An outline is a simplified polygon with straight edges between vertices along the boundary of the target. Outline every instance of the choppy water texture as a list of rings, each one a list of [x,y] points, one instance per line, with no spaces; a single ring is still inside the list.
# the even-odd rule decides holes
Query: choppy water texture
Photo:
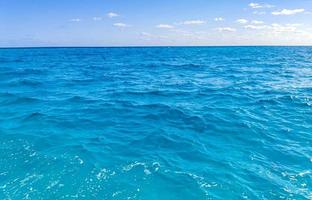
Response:
[[[33,49],[0,49],[0,199],[115,199],[168,200],[235,199],[312,199],[312,47],[209,47],[203,48],[55,48]]]

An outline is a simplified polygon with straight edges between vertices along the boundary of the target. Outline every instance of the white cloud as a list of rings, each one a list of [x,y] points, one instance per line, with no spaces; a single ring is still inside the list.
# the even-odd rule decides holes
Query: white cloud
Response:
[[[261,8],[261,6],[257,3],[251,3],[250,2],[249,7],[256,9],[257,8]]]
[[[73,18],[75,19],[70,19],[71,22],[81,22],[81,19],[77,18]]]
[[[249,6],[250,7],[254,9],[267,8],[271,8],[275,6],[268,4],[251,3],[250,3]]]
[[[155,35],[147,32],[141,32],[141,36],[146,39],[166,39],[169,37],[167,36],[159,35]]]
[[[224,21],[224,18],[220,17],[218,17],[213,20],[215,21]]]
[[[258,15],[265,15],[267,13],[265,11],[261,11],[255,10],[253,13],[253,14]]]
[[[113,12],[109,12],[108,14],[107,12],[107,16],[110,18],[119,17],[119,14]]]
[[[238,23],[243,24],[249,23],[248,22],[248,20],[244,19],[239,19],[235,21]]]
[[[199,20],[190,20],[182,22],[182,24],[187,25],[199,25],[207,23],[205,22],[207,21]]]
[[[174,27],[174,26],[167,24],[160,24],[156,26],[157,28],[166,29],[173,29]]]
[[[102,17],[93,17],[92,19],[95,21],[101,21],[102,19]]]
[[[302,13],[306,10],[304,9],[295,9],[291,10],[287,9],[284,9],[280,11],[276,11],[272,12],[272,15],[294,15],[300,13]]]
[[[145,32],[141,32],[141,35],[145,37],[152,37],[153,35],[149,33]]]
[[[129,27],[131,26],[123,23],[114,23],[113,26],[123,28]]]
[[[253,20],[250,22],[253,24],[259,25],[260,24],[264,24],[264,22],[263,21]]]
[[[236,29],[229,27],[220,27],[215,29],[218,31],[221,32],[236,32]]]
[[[298,29],[296,28],[299,26],[301,26],[301,24],[284,24],[286,25],[274,23],[270,25],[248,25],[244,26],[244,28],[249,29],[257,30],[261,30],[265,29],[269,31],[271,32],[269,33],[274,33],[274,34],[278,33],[289,32],[297,32]]]
[[[262,25],[261,26],[257,25],[247,25],[243,27],[247,29],[260,30],[268,28],[268,26]]]
[[[292,26],[296,27],[303,26],[305,24],[295,23],[293,24],[285,24],[288,26]]]
[[[282,32],[297,32],[297,24],[289,24],[283,25],[275,23],[271,25],[271,28],[273,32],[281,33]]]

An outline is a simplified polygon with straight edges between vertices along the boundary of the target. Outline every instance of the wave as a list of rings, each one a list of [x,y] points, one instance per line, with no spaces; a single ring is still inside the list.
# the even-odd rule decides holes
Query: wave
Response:
[[[14,105],[27,104],[36,103],[41,101],[41,99],[36,98],[32,97],[20,96],[16,94],[8,93],[0,93],[0,101],[2,105]],[[3,99],[1,102],[1,98]]]
[[[26,79],[17,79],[19,80],[14,80],[8,83],[8,85],[16,87],[24,87],[22,86],[37,87],[41,86],[44,84],[41,82],[36,80]]]
[[[250,47],[180,48],[98,48],[78,49],[74,48],[6,50],[0,49],[0,183],[1,195],[9,199],[172,199],[274,199],[278,198],[307,199],[311,196],[311,163],[312,93],[309,67],[311,47]]]

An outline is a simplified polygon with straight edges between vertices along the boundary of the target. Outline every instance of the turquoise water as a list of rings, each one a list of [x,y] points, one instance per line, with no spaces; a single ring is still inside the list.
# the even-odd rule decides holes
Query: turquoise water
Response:
[[[181,48],[66,48],[0,49],[0,199],[113,199],[166,200],[236,199],[312,199],[312,47],[221,47]]]

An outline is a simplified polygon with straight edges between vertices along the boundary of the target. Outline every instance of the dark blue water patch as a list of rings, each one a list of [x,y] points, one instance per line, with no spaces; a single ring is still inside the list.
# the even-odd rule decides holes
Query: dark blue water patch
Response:
[[[66,48],[0,49],[0,199],[171,199],[310,199],[312,194],[312,52],[312,47],[157,47],[151,48]]]

